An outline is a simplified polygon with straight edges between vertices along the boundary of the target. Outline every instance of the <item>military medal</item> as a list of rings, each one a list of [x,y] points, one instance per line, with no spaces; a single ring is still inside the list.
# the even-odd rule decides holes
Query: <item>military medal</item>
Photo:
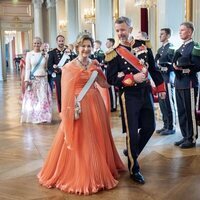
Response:
[[[132,47],[131,49],[131,53],[136,56],[136,52]]]
[[[147,72],[147,68],[145,67],[142,68],[142,73],[146,74]]]
[[[54,71],[52,74],[53,79],[54,78],[56,77],[56,73]]]

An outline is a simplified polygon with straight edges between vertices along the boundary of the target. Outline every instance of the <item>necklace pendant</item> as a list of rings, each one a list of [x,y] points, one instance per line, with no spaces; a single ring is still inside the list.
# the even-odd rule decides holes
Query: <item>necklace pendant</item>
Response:
[[[87,64],[84,64],[77,56],[77,60],[83,69],[86,70],[88,69],[88,66],[90,62],[88,59]]]

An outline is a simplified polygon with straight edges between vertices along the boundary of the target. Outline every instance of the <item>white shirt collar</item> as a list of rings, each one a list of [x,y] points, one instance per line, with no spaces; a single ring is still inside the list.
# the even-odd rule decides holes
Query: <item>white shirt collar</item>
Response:
[[[192,42],[194,40],[192,38],[183,43],[185,45],[186,45]]]

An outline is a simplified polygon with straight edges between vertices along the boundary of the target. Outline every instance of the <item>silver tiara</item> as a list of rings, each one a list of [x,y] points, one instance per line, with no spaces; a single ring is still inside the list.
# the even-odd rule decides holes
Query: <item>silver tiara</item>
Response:
[[[92,37],[92,35],[89,31],[85,30],[81,32],[80,32],[77,37],[76,40],[80,39],[82,36],[86,35],[90,37]]]

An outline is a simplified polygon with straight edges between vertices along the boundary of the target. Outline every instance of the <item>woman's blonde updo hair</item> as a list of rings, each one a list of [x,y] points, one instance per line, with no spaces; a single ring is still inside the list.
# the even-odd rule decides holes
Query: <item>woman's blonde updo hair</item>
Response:
[[[35,40],[39,40],[42,45],[42,39],[39,37],[37,36],[33,38],[33,42]]]

